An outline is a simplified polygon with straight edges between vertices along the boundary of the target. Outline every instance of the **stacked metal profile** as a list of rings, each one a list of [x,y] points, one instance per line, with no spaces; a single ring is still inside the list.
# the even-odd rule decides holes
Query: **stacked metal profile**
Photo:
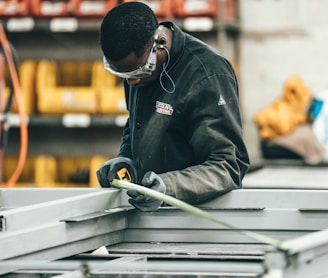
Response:
[[[9,277],[38,277],[42,275],[53,277],[60,275],[86,277],[123,277],[251,277],[316,278],[327,277],[326,263],[328,256],[328,188],[327,179],[317,182],[313,180],[301,189],[296,189],[287,185],[274,188],[274,180],[268,189],[258,189],[253,187],[250,181],[246,179],[245,189],[233,191],[200,207],[220,219],[243,230],[232,230],[172,207],[165,207],[153,213],[141,213],[128,205],[126,194],[116,189],[4,189],[0,191],[0,247],[0,270]],[[286,250],[249,237],[241,231],[249,230],[281,241]],[[105,254],[97,255],[90,252],[102,247],[106,250]],[[305,169],[309,173],[313,169],[313,174],[317,172],[316,168]],[[323,167],[321,175],[325,172]]]

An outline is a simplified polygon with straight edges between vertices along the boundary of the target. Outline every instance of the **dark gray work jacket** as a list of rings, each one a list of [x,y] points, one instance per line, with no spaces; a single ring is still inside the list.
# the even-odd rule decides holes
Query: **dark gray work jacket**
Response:
[[[125,89],[129,118],[124,129],[119,156],[132,158],[136,165],[140,180],[146,171],[153,171],[161,176],[167,187],[167,194],[190,203],[197,203],[212,199],[227,192],[241,187],[242,180],[249,167],[249,157],[243,139],[241,119],[238,100],[238,86],[235,74],[229,62],[214,49],[195,38],[183,32],[178,26],[171,22],[162,22],[173,30],[173,41],[170,53],[171,57],[168,72],[175,84],[176,88],[174,93],[166,93],[157,80],[147,87],[137,88],[128,86],[125,81]],[[162,81],[167,89],[171,89],[172,85],[165,76]]]

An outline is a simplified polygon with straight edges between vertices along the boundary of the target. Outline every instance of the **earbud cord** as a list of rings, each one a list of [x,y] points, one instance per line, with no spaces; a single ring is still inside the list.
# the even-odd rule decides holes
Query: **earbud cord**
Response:
[[[160,79],[159,79],[161,87],[162,87],[165,92],[170,93],[174,93],[175,91],[175,84],[172,78],[171,78],[166,70],[169,64],[170,60],[170,54],[166,47],[164,47],[165,50],[167,54],[168,58],[167,57],[167,62],[163,64],[163,69],[160,75]],[[162,79],[164,75],[166,75],[172,85],[172,90],[169,90],[165,88],[163,84]]]

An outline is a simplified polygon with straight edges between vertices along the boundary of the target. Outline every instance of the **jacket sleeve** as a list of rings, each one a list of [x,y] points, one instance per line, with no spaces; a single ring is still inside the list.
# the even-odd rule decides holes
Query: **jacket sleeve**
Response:
[[[160,174],[167,187],[167,194],[190,203],[198,203],[212,199],[234,189],[240,188],[242,184],[242,180],[249,167],[249,160],[247,151],[243,140],[241,120],[238,101],[238,88],[237,81],[229,75],[223,74],[217,74],[208,77],[197,83],[188,93],[185,100],[184,110],[182,116],[187,127],[188,132],[187,137],[193,149],[193,153],[195,160],[195,165],[181,170],[173,171]]]

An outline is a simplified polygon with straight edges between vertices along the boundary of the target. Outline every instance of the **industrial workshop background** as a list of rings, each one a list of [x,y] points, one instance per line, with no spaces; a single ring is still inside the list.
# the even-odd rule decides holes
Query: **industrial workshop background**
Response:
[[[100,20],[107,10],[124,0],[60,0],[54,1],[32,0],[0,0],[0,19],[13,50],[13,56],[17,65],[23,101],[28,120],[28,153],[22,174],[15,186],[33,187],[98,186],[95,172],[102,162],[116,155],[119,147],[122,128],[126,118],[126,113],[121,81],[105,72],[102,67],[98,35]],[[234,64],[239,80],[241,107],[244,124],[244,133],[253,166],[263,160],[263,143],[268,137],[261,137],[255,118],[258,112],[267,107],[282,96],[288,81],[294,82],[289,89],[293,93],[304,95],[304,89],[309,95],[312,102],[315,95],[321,96],[328,87],[327,64],[328,19],[325,13],[328,8],[328,2],[324,0],[169,0],[144,1],[152,7],[160,20],[173,20],[189,32],[219,49]],[[2,127],[0,158],[0,182],[5,183],[14,172],[22,145],[17,105],[14,101],[9,114],[0,118]],[[0,87],[0,116],[5,115],[5,105],[8,101],[13,83],[6,63],[0,59],[0,78],[5,81],[5,87]],[[310,161],[314,163],[322,162],[325,150],[325,135],[315,134],[321,145],[320,158]],[[301,112],[314,104],[308,100],[301,108]],[[295,124],[289,135],[304,121]],[[277,114],[272,117],[277,121]],[[265,122],[270,126],[276,124]]]

